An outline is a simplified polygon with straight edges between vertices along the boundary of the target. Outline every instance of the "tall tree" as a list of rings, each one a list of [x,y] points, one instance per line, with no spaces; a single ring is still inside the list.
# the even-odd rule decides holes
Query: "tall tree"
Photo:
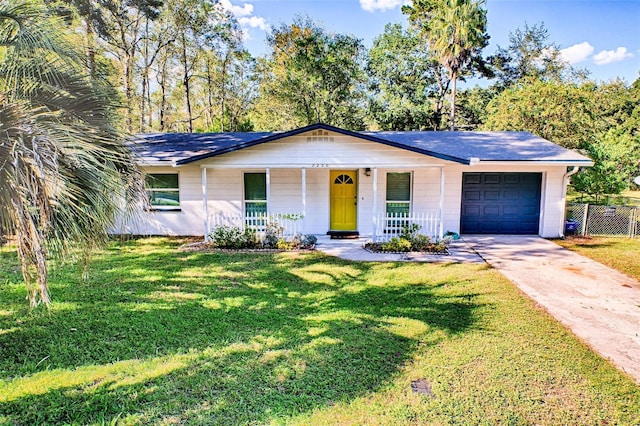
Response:
[[[97,27],[99,36],[111,47],[110,53],[117,58],[122,71],[122,83],[125,106],[125,121],[128,132],[133,131],[133,111],[135,104],[134,76],[136,71],[137,59],[142,43],[146,36],[144,32],[146,22],[150,19],[156,19],[159,15],[163,0],[99,0],[100,10],[102,10],[102,19],[103,25]]]
[[[270,128],[275,123],[293,127],[320,122],[355,129],[364,129],[364,99],[363,95],[364,83],[363,63],[365,50],[361,40],[347,35],[329,33],[309,18],[297,17],[291,25],[284,24],[273,29],[267,38],[271,51],[268,59],[262,63],[263,75],[259,106],[263,118],[259,127]],[[289,114],[292,120],[283,124],[277,115]]]
[[[196,77],[205,75],[203,82],[207,80],[206,76],[207,58],[208,54],[214,54],[218,56],[220,50],[233,51],[237,32],[234,19],[216,2],[211,0],[172,0],[168,11],[176,36],[176,43],[174,47],[176,54],[176,61],[179,65],[181,72],[181,83],[184,93],[187,129],[190,133],[194,131],[194,120],[204,115],[206,116],[209,105],[201,105],[198,112],[195,108],[196,104],[194,81]],[[223,58],[226,53],[222,53]]]
[[[589,144],[594,135],[594,102],[593,85],[579,85],[554,81],[527,80],[526,84],[518,85],[504,91],[490,101],[487,107],[487,118],[484,128],[488,130],[505,130],[528,131],[559,144],[567,148],[583,148]]]
[[[0,3],[0,45],[3,49],[0,64],[0,228],[15,233],[22,271],[31,305],[51,303],[47,285],[47,260],[50,256],[61,255],[77,242],[86,248],[106,239],[108,230],[121,209],[117,194],[122,195],[129,210],[133,212],[133,204],[144,197],[142,181],[121,133],[115,128],[116,93],[100,78],[92,80],[84,53],[77,50],[61,33],[59,20],[50,17],[44,8],[32,2],[2,1]]]
[[[502,90],[526,79],[537,79],[546,81],[553,80],[559,81],[572,79],[574,77],[586,77],[586,72],[573,69],[561,56],[559,47],[550,41],[548,31],[543,22],[532,26],[525,24],[523,28],[519,28],[509,34],[509,45],[505,48],[499,46],[495,54],[487,59],[493,67],[495,76],[498,80],[498,91]]]
[[[457,81],[464,72],[468,70],[473,61],[481,62],[480,55],[481,50],[488,45],[489,36],[486,31],[487,21],[484,0],[414,0],[411,5],[406,5],[402,7],[403,12],[409,15],[410,22],[419,28],[426,38],[429,47],[435,56],[449,71],[451,83],[450,130],[455,130],[455,114]]]
[[[420,36],[412,29],[404,30],[400,24],[386,24],[383,34],[376,38],[370,51],[366,69],[370,80],[371,97],[369,103],[369,112],[374,122],[384,130],[404,130],[427,129],[437,130],[441,127],[444,101],[450,82],[445,71],[438,61],[433,58],[429,51],[425,49]]]

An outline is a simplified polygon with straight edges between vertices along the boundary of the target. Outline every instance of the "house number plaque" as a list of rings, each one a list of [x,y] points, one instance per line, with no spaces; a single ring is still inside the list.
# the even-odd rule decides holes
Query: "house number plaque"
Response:
[[[311,168],[327,168],[330,166],[327,164],[319,163],[315,163],[311,165]]]

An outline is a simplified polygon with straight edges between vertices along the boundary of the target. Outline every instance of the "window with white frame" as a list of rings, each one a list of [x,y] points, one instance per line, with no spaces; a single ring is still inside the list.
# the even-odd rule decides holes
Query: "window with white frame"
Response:
[[[179,182],[177,173],[165,173],[163,174],[147,174],[145,178],[145,185],[151,207],[154,210],[180,210]]]
[[[387,215],[400,216],[409,216],[411,205],[411,172],[387,172],[386,199],[386,211]]]
[[[267,198],[266,177],[266,173],[244,173],[244,195],[245,217],[258,217],[266,215],[267,211]]]

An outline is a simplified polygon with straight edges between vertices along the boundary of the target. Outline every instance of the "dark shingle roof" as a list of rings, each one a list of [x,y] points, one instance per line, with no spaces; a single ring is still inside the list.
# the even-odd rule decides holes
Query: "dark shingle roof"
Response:
[[[527,132],[496,132],[400,131],[354,132],[322,124],[316,124],[286,132],[184,133],[150,134],[140,135],[129,144],[142,163],[176,165],[185,164],[279,139],[318,129],[323,129],[404,149],[442,159],[464,164],[470,164],[476,161],[519,161],[579,163],[589,165],[592,161],[586,157]]]
[[[222,151],[228,152],[238,149],[243,145],[273,134],[272,132],[232,132],[228,133],[162,133],[137,135],[130,145],[132,149],[144,163],[168,162],[168,165],[208,154],[218,155]]]
[[[483,161],[590,161],[588,158],[528,132],[472,132],[450,131],[427,132],[409,131],[407,132],[362,132],[380,138],[390,140],[402,145],[409,146],[467,160],[477,159]]]

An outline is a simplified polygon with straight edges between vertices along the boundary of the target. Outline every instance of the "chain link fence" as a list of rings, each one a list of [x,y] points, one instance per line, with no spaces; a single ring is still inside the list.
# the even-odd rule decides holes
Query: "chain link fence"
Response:
[[[599,235],[624,236],[632,238],[638,236],[640,229],[640,210],[638,207],[618,206],[608,206],[568,203],[566,211],[566,229],[575,228],[574,234],[579,235]]]

